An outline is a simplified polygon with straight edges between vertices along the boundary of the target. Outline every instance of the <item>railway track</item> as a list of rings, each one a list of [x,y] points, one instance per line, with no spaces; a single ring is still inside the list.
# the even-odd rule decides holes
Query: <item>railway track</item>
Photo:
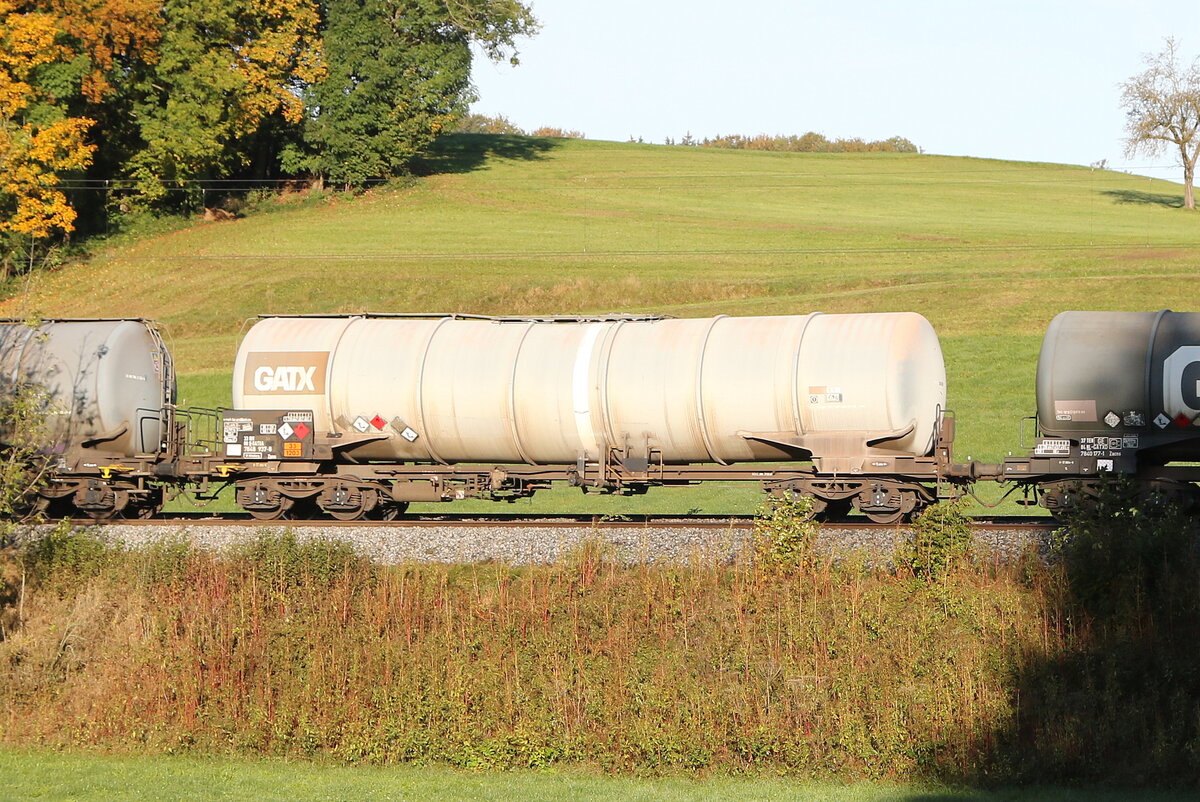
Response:
[[[315,529],[343,529],[401,530],[419,528],[546,528],[576,529],[584,527],[602,530],[647,528],[664,529],[750,530],[754,524],[754,515],[698,516],[677,515],[667,516],[642,515],[600,516],[586,514],[456,513],[420,514],[385,522],[360,520],[344,521],[325,519],[262,521],[242,513],[180,513],[144,519],[115,519],[99,521],[88,518],[72,520],[78,526],[181,527],[227,527]],[[1049,517],[1015,516],[1011,517],[980,517],[971,519],[974,529],[995,532],[1011,531],[1052,530],[1059,525]],[[828,530],[894,530],[907,528],[907,524],[879,524],[860,518],[824,523],[821,528]]]
[[[462,513],[413,515],[389,522],[318,520],[278,521],[265,522],[232,512],[218,515],[191,513],[167,517],[99,522],[89,519],[75,522],[106,542],[134,548],[183,539],[199,549],[222,550],[252,543],[265,531],[289,530],[298,540],[316,539],[347,542],[356,552],[380,564],[505,562],[512,564],[552,564],[568,557],[586,543],[602,543],[612,557],[622,563],[669,562],[685,564],[738,560],[753,547],[754,516],[625,516],[497,514]],[[817,534],[813,548],[832,555],[858,553],[867,555],[868,562],[888,562],[907,535],[907,527],[854,520],[826,523]],[[1030,549],[1043,550],[1055,525],[1046,518],[975,518],[972,535],[978,547],[1002,561],[1018,559]],[[24,537],[37,537],[37,531],[25,531]]]

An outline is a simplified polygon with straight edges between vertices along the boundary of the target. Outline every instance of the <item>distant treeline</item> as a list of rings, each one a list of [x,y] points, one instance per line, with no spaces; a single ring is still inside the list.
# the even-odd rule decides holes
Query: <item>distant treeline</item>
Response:
[[[667,137],[664,144],[673,145],[752,150],[816,153],[852,153],[875,152],[920,153],[920,148],[906,138],[897,136],[885,140],[867,141],[860,138],[839,138],[831,140],[821,134],[811,131],[801,135],[719,135],[713,138],[695,139],[690,132],[679,139]],[[556,138],[586,138],[581,131],[545,126],[527,132],[502,115],[488,115],[473,113],[464,116],[454,129],[456,133],[519,135]],[[630,137],[630,142],[644,143],[642,137]]]
[[[760,134],[751,136],[738,134],[718,136],[697,141],[687,135],[677,143],[669,137],[666,144],[696,145],[704,147],[769,151],[816,153],[851,153],[876,152],[919,153],[920,149],[908,139],[897,136],[885,140],[867,141],[860,138],[836,139],[831,140],[816,132],[808,132],[802,135],[773,135]]]
[[[464,116],[454,129],[454,133],[481,134],[498,134],[528,136],[552,138],[562,138],[585,139],[585,134],[581,131],[549,126],[544,126],[528,131],[521,128],[513,123],[504,115],[493,116],[473,113]]]

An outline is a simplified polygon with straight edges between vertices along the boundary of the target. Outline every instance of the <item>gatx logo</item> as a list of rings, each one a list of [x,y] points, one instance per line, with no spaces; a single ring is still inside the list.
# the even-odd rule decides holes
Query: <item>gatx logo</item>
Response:
[[[1164,392],[1164,403],[1168,416],[1174,416],[1182,413],[1190,416],[1200,415],[1200,345],[1179,346],[1165,361],[1163,370]]]
[[[324,394],[329,352],[251,352],[247,357],[243,374],[244,378],[243,391],[247,394]]]

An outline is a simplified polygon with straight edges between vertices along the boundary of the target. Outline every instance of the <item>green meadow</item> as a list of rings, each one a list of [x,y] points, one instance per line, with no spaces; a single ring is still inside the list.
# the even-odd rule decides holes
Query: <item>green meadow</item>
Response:
[[[181,799],[185,798],[279,800],[290,802],[337,799],[376,800],[554,800],[571,799],[685,802],[689,800],[821,800],[831,802],[1057,802],[1116,802],[1123,799],[1168,802],[1190,798],[1185,794],[1166,791],[1123,791],[1055,787],[993,790],[965,789],[906,784],[805,782],[765,779],[749,779],[619,778],[569,771],[517,772],[465,772],[436,767],[342,767],[278,761],[221,760],[158,756],[151,758],[0,750],[0,766],[10,798],[79,801],[137,798]]]
[[[1033,378],[1041,335],[1050,319],[1062,309],[1194,309],[1200,248],[1200,216],[1181,210],[1181,188],[1177,184],[1084,167],[912,154],[796,154],[460,134],[443,140],[419,165],[421,177],[374,189],[358,198],[309,192],[258,201],[252,213],[231,222],[189,225],[156,236],[118,237],[96,246],[90,262],[31,277],[3,304],[2,314],[28,316],[147,316],[163,322],[169,331],[181,379],[181,401],[199,405],[228,404],[229,373],[241,330],[258,313],[445,312],[504,314],[651,312],[680,316],[917,311],[929,318],[941,336],[949,372],[949,406],[959,415],[957,454],[994,462],[1021,448],[1021,417],[1033,414]],[[609,511],[747,511],[757,494],[745,488],[708,487],[698,491],[667,491],[637,499],[583,499],[576,493],[552,493],[533,508]]]

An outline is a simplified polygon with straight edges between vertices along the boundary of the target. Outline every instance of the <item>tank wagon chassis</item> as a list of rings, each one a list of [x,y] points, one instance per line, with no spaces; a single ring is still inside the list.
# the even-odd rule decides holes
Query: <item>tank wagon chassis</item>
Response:
[[[33,511],[51,518],[66,517],[81,513],[99,520],[119,515],[126,518],[150,518],[161,511],[165,498],[164,487],[159,476],[155,474],[156,463],[137,460],[124,460],[119,463],[101,465],[91,464],[69,472],[61,470],[55,472],[55,476],[41,487],[33,505]]]
[[[339,520],[393,520],[413,502],[447,502],[469,498],[512,502],[559,484],[598,494],[639,495],[654,487],[688,486],[704,482],[755,482],[768,494],[812,496],[815,515],[821,519],[840,518],[855,509],[877,523],[896,523],[940,499],[958,497],[970,480],[969,471],[950,463],[953,419],[946,417],[935,455],[924,457],[881,455],[867,457],[868,466],[831,470],[820,457],[806,465],[666,465],[657,451],[642,457],[625,457],[619,449],[611,449],[605,463],[580,461],[571,466],[492,465],[366,464],[349,467],[333,463],[332,447],[301,442],[305,458],[225,463],[205,456],[184,472],[204,492],[212,492],[214,480],[235,486],[237,504],[259,520],[307,518],[323,513]],[[244,421],[250,414],[233,410],[225,420]],[[255,411],[256,427],[273,415]],[[283,412],[275,420],[308,414],[303,412]],[[277,442],[270,453],[281,452],[286,443]],[[268,430],[282,428],[282,424],[266,423]]]
[[[315,444],[313,435],[300,440],[301,458],[283,460],[284,442],[277,433],[282,423],[310,415],[305,410],[275,413],[195,410],[180,413],[179,432],[188,432],[198,418],[217,416],[218,422],[242,425],[251,416],[260,430],[264,420],[274,419],[275,438],[258,438],[271,458],[260,462],[233,462],[194,443],[190,452],[173,461],[123,459],[103,464],[81,462],[68,471],[63,465],[40,491],[34,509],[54,518],[83,514],[96,519],[151,517],[160,512],[167,493],[189,492],[204,501],[232,485],[237,505],[259,520],[309,519],[324,514],[338,520],[388,521],[397,518],[414,502],[449,502],[468,498],[512,502],[559,484],[596,494],[639,495],[654,487],[688,486],[706,482],[755,482],[770,495],[804,495],[814,499],[814,515],[821,520],[837,520],[857,510],[873,522],[888,524],[907,520],[932,503],[969,494],[978,482],[991,481],[1009,485],[1008,495],[1020,494],[1019,504],[1044,507],[1056,515],[1099,498],[1108,475],[1126,475],[1138,481],[1143,493],[1195,510],[1200,509],[1200,465],[1140,466],[1133,449],[1097,456],[1092,444],[1042,438],[1029,457],[1010,458],[999,464],[953,462],[954,417],[944,415],[934,454],[928,457],[873,456],[866,467],[829,470],[827,459],[815,458],[809,464],[665,465],[657,454],[629,459],[613,448],[605,464],[581,462],[573,466],[381,464],[346,466],[334,463],[334,448]]]

